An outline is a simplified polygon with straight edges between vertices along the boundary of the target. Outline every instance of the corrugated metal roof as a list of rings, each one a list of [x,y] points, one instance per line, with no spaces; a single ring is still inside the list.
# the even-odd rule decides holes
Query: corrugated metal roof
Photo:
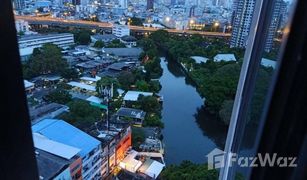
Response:
[[[77,87],[88,90],[89,91],[96,91],[96,90],[95,86],[89,85],[83,83],[75,82],[77,81],[72,81],[66,84]]]
[[[150,92],[133,91],[129,91],[125,94],[124,99],[126,101],[137,101],[140,94],[141,95],[147,96],[151,96],[154,94]]]
[[[81,149],[80,154],[81,157],[87,156],[86,155],[100,144],[100,143],[101,142],[75,127],[62,120],[50,119],[45,119],[32,126],[32,132],[37,133],[39,133],[52,140],[71,146]]]
[[[45,151],[63,158],[68,159],[68,160],[72,158],[80,152],[80,149],[74,147],[61,143],[51,140],[48,138],[38,133],[33,133],[33,139],[35,148],[37,148]]]

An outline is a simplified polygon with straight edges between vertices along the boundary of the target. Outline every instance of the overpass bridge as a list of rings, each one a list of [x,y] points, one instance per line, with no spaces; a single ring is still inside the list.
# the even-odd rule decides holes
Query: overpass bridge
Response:
[[[16,21],[17,20],[23,20],[28,21],[30,25],[45,25],[52,26],[73,27],[78,27],[89,28],[107,30],[111,30],[113,26],[113,24],[109,22],[96,22],[81,20],[69,20],[61,18],[42,17],[32,16],[15,16]],[[228,38],[232,35],[230,33],[214,32],[197,31],[189,30],[166,29],[165,29],[163,29],[170,33],[175,34],[188,35],[195,34],[199,34],[206,37],[219,37]],[[159,30],[159,29],[151,27],[133,26],[129,26],[130,30],[133,32],[140,33],[153,32]]]

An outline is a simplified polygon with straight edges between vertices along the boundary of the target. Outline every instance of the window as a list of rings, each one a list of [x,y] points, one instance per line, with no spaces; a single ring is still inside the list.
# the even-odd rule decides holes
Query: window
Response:
[[[53,118],[84,132],[84,138],[80,138],[80,143],[70,143],[75,134],[64,131],[62,138],[41,138],[65,144],[70,153],[88,153],[89,146],[94,146],[95,150],[89,152],[90,156],[112,137],[122,138],[117,133],[123,128],[108,120],[120,121],[112,118],[125,97],[116,95],[122,91],[135,91],[154,92],[152,96],[136,98],[138,103],[128,102],[123,105],[132,108],[140,108],[146,112],[143,127],[132,127],[132,141],[139,141],[132,149],[138,149],[140,144],[153,143],[166,144],[158,153],[165,151],[166,167],[160,178],[168,179],[168,172],[174,179],[181,179],[181,172],[174,173],[190,166],[205,167],[197,164],[207,163],[205,155],[215,148],[225,149],[224,161],[226,166],[219,170],[219,179],[273,179],[283,177],[295,179],[304,179],[302,159],[306,158],[305,119],[300,118],[306,110],[306,61],[306,34],[307,23],[300,17],[306,17],[306,3],[302,0],[285,1],[281,0],[236,0],[233,6],[227,1],[169,1],[151,1],[152,10],[148,11],[144,4],[139,6],[134,0],[126,2],[75,1],[35,2],[20,0],[13,1],[15,18],[29,21],[29,29],[21,25],[17,40],[14,28],[11,0],[4,0],[0,7],[1,37],[1,58],[7,56],[8,61],[3,61],[2,71],[3,85],[2,101],[5,105],[2,114],[8,115],[8,125],[1,130],[6,137],[3,160],[6,164],[1,173],[5,179],[20,179],[25,177],[29,179],[46,178],[39,163],[35,161],[34,148],[40,148],[36,140],[33,142],[30,126],[47,119],[29,120],[29,111],[32,118],[33,109],[52,103],[68,106],[70,110]],[[278,166],[271,169],[245,167],[237,163],[232,165],[231,153],[235,153],[240,157],[253,157],[259,152],[272,154],[276,151],[287,157],[292,155],[298,158],[298,169],[286,168],[278,173]],[[114,41],[102,43],[99,47],[91,43],[91,35],[112,33],[112,24],[118,24],[125,32],[113,32],[133,35],[138,38],[137,48],[126,47],[118,38]],[[108,78],[112,85],[113,94],[108,109],[93,107],[89,101],[103,102],[101,92],[96,91],[95,84],[106,83],[103,78]],[[91,92],[77,92],[71,87],[67,87],[67,82],[80,81],[80,76],[91,79],[88,85]],[[40,76],[51,82],[48,86],[34,86],[35,90],[24,94],[22,85],[36,82],[36,76]],[[136,66],[121,73],[118,69],[111,69],[109,65],[123,61],[129,64],[132,58],[137,60]],[[17,43],[24,39],[40,36],[47,36],[46,32],[52,34],[46,46],[46,40],[37,40],[19,47]],[[60,154],[58,163],[73,163],[64,154]],[[71,32],[68,38],[54,37],[57,32]],[[118,140],[106,146],[115,154]],[[211,170],[210,179],[218,179],[218,170]],[[106,55],[105,49],[115,51],[120,56]],[[90,68],[84,73],[79,70],[80,63]],[[48,171],[59,175],[61,170],[50,167]],[[162,24],[162,30],[152,29],[154,23]],[[50,158],[56,153],[49,149],[44,149]],[[195,175],[208,175],[196,172],[187,176],[193,179]],[[107,161],[116,166],[114,155]],[[20,64],[18,56],[18,50],[25,61]],[[59,82],[54,79],[59,74],[65,79]],[[65,44],[66,53],[62,54],[61,44]],[[21,68],[27,81],[22,82]],[[85,178],[82,173],[78,174],[85,179],[95,175],[88,174]],[[94,158],[93,163],[101,159],[100,154]],[[102,162],[93,168],[101,170]],[[75,57],[76,51],[82,52],[82,56]],[[59,126],[51,135],[60,132]],[[142,23],[148,23],[150,27],[142,27]],[[124,8],[117,4],[126,4]],[[155,138],[146,140],[146,136]],[[12,165],[18,159],[20,163]],[[181,163],[183,168],[179,165],[167,166]],[[90,169],[87,164],[83,169]],[[69,59],[69,67],[65,63]],[[87,142],[86,148],[81,146]],[[84,161],[90,157],[85,155]],[[166,52],[161,56],[162,50]]]

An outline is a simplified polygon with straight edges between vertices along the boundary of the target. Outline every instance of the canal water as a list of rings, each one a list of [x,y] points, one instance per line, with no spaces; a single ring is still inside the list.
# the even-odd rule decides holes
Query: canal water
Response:
[[[206,112],[203,107],[203,100],[197,92],[195,87],[185,75],[179,65],[171,61],[168,62],[161,59],[161,66],[163,69],[163,74],[160,79],[160,82],[162,86],[160,93],[164,98],[162,116],[162,120],[165,126],[162,132],[163,134],[163,142],[165,145],[165,156],[166,164],[178,164],[185,160],[189,160],[195,163],[202,163],[207,162],[206,155],[215,148],[223,149],[225,142],[227,132],[227,128]]]

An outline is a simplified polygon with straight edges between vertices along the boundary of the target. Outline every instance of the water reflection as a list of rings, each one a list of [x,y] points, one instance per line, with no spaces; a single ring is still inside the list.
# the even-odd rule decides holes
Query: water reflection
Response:
[[[207,162],[206,155],[215,148],[218,147],[223,149],[226,137],[227,128],[205,112],[203,108],[203,101],[197,92],[192,82],[186,78],[184,73],[177,63],[161,61],[161,65],[163,69],[163,74],[160,80],[162,87],[160,92],[164,97],[163,109],[162,114],[162,119],[165,125],[163,132],[166,154],[165,156],[167,164],[177,164],[184,160],[190,160],[196,163],[202,163]]]
[[[197,113],[193,116],[195,117],[199,127],[202,129],[203,133],[204,136],[208,136],[212,141],[214,141],[218,148],[223,149],[225,145],[225,141],[228,127],[226,126],[221,122],[217,120],[215,116],[213,116],[207,112],[205,110],[203,106],[202,107],[197,109]]]

